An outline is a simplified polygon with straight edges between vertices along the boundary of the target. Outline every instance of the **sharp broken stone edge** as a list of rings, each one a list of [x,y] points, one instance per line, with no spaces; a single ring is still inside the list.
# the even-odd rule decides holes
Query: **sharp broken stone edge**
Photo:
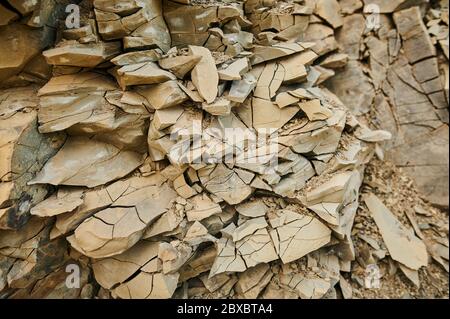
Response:
[[[81,27],[60,30],[58,22],[70,1],[33,1],[8,0],[9,5],[0,5],[0,259],[0,298],[193,298],[209,294],[217,298],[334,298],[338,288],[344,298],[352,298],[352,286],[343,275],[356,260],[352,231],[366,164],[382,145],[387,155],[410,173],[429,202],[444,206],[448,199],[448,145],[448,11],[448,7],[430,9],[423,18],[417,1],[345,0],[244,1],[148,0],[81,0]],[[375,194],[364,194],[364,200],[377,224],[390,257],[399,263],[404,274],[416,285],[420,285],[417,270],[428,265],[427,244],[404,227]],[[243,145],[229,162],[230,141],[222,137],[226,129],[272,129],[277,135],[275,153],[254,155],[248,146],[251,137],[240,137]],[[208,136],[208,143],[194,150],[196,156],[214,155],[218,162],[184,163],[176,151],[194,138],[192,124],[195,120]],[[367,30],[363,13],[369,4],[380,5],[382,24],[379,30]],[[65,270],[70,264],[81,268],[81,287],[70,290],[65,284]],[[432,255],[448,268],[448,255],[439,255],[441,243],[433,245]],[[375,125],[368,125],[364,115],[375,111]],[[270,158],[275,158],[278,164],[270,170]]]

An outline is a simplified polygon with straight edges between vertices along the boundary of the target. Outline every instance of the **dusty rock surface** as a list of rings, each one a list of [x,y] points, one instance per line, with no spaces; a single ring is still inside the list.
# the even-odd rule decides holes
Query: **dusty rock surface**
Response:
[[[448,5],[445,1],[319,0],[226,0],[129,0],[35,1],[7,0],[0,8],[0,298],[346,298],[448,298]],[[66,5],[77,4],[80,26],[67,26]],[[69,269],[78,269],[77,287],[69,287],[67,279]]]

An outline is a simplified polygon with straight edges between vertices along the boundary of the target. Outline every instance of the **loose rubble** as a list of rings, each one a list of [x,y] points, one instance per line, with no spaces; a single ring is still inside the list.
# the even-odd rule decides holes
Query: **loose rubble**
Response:
[[[123,299],[198,298],[362,298],[368,269],[377,269],[377,280],[398,268],[416,289],[429,280],[428,269],[448,272],[448,223],[424,226],[417,215],[438,219],[439,208],[448,207],[448,41],[448,6],[444,3],[430,5],[422,1],[335,0],[235,1],[159,0],[83,0],[78,3],[81,15],[79,28],[64,28],[64,8],[70,1],[38,1],[30,7],[23,1],[9,1],[7,6],[0,5],[0,233],[0,298],[119,298]],[[400,218],[391,198],[378,193],[385,186],[370,166],[376,158],[390,160],[413,178],[421,195],[414,193],[416,206]],[[64,284],[67,267],[78,267],[82,274],[80,287],[72,290]],[[380,7],[380,26],[369,29],[367,8],[374,4]],[[448,290],[427,296],[448,295]],[[440,236],[430,236],[432,227]],[[430,203],[437,207],[429,214]]]

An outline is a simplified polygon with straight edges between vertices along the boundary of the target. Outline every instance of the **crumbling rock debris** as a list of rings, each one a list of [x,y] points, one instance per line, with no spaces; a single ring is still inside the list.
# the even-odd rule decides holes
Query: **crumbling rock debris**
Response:
[[[426,5],[424,1],[392,1],[364,0],[362,12],[373,13],[374,7],[381,13],[376,17],[380,23],[368,29],[364,16],[358,11],[349,12],[344,17],[344,24],[336,34],[336,39],[339,45],[348,56],[348,63],[341,71],[325,83],[356,115],[363,117],[370,114],[374,127],[389,131],[392,135],[392,139],[385,144],[386,158],[404,169],[407,174],[413,177],[424,198],[437,206],[448,207],[448,70],[448,46],[442,43],[448,36],[448,4],[441,0],[431,7]]]
[[[405,213],[412,230],[363,184],[366,167],[373,156],[391,158],[414,177],[426,200],[443,207],[448,194],[442,172],[448,164],[448,87],[448,44],[448,7],[419,7],[423,1],[333,0],[278,1],[80,0],[80,27],[68,28],[62,23],[65,1],[8,1],[9,5],[0,5],[0,281],[0,297],[23,298],[207,298],[355,298],[362,268],[376,263],[398,267],[414,285],[421,286],[419,272],[430,265],[429,256],[448,271],[448,240],[428,237],[412,211]],[[64,275],[68,266],[81,268],[80,288],[68,289]],[[357,232],[362,228],[356,221],[364,208],[359,197],[361,191],[373,223],[366,233]],[[371,5],[379,5],[381,26],[369,31],[365,18]],[[418,205],[417,214],[427,216]]]

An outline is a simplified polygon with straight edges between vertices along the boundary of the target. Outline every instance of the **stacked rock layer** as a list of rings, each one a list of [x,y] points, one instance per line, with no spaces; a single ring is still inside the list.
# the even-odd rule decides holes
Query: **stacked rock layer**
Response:
[[[0,112],[0,295],[5,297],[64,298],[150,298],[199,297],[209,293],[216,297],[263,298],[335,298],[337,282],[344,293],[347,284],[341,273],[350,272],[356,257],[352,233],[365,166],[375,153],[382,158],[384,145],[392,157],[407,143],[418,143],[417,136],[437,135],[432,151],[441,154],[440,133],[446,129],[448,91],[443,90],[438,60],[448,58],[448,45],[442,41],[442,33],[448,30],[448,15],[435,11],[428,30],[424,25],[416,1],[395,1],[389,6],[382,1],[382,31],[365,30],[361,1],[312,0],[298,1],[250,0],[246,1],[132,0],[85,0],[77,3],[81,24],[75,28],[64,27],[66,2],[47,0],[33,2],[12,0],[0,10]],[[412,275],[428,264],[428,252],[423,242],[404,228],[375,195],[364,198],[388,246],[377,251],[375,259],[391,258]],[[377,129],[369,128],[368,114],[374,102],[379,113],[383,105],[392,112]],[[74,288],[67,285],[67,269],[79,268],[80,284]],[[411,104],[403,97],[412,91],[423,112],[405,110]],[[438,56],[433,43],[441,46],[446,57]],[[368,51],[370,61],[368,70],[363,66]],[[399,165],[406,159],[397,155]]]

